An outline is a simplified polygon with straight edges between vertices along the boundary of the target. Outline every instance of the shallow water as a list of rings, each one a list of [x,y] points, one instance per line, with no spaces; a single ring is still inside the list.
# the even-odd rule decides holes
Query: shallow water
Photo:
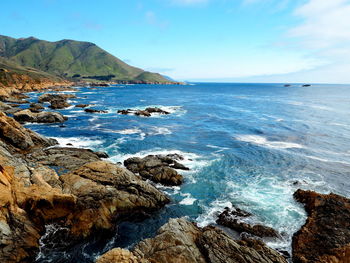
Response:
[[[173,202],[150,218],[139,222],[126,222],[121,224],[112,238],[101,240],[95,239],[68,250],[57,247],[53,249],[43,249],[37,262],[92,262],[98,255],[115,246],[130,248],[141,239],[154,235],[157,229],[171,217],[187,216],[202,226],[215,222],[216,213],[227,206],[235,205],[254,214],[250,221],[274,227],[284,235],[278,242],[267,242],[273,247],[290,250],[291,235],[303,224],[306,217],[303,208],[293,200],[292,194],[299,188],[310,189],[325,193],[330,191],[350,197],[350,152],[349,148],[350,136],[350,86],[340,85],[314,85],[310,87],[295,85],[288,87],[277,84],[199,84],[179,86],[145,85],[120,85],[95,89],[80,87],[76,93],[78,99],[71,99],[75,103],[94,103],[92,108],[108,110],[108,114],[87,114],[81,109],[73,107],[60,111],[69,117],[66,126],[29,124],[25,126],[47,136],[54,137],[63,145],[71,143],[76,147],[84,147],[107,152],[112,162],[120,162],[129,157],[160,153],[178,152],[186,157],[185,164],[192,170],[184,173],[186,180],[183,186],[173,188],[157,186],[171,195]],[[173,113],[169,115],[160,115],[149,118],[116,114],[118,109],[135,108],[144,108],[149,106],[158,106]],[[31,101],[35,101],[39,94],[31,93]]]

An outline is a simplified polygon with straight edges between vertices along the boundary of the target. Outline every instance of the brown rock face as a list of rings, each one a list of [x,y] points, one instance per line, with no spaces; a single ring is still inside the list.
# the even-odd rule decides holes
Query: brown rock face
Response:
[[[179,169],[188,170],[188,168],[182,165],[176,161],[172,155],[168,155],[164,156],[160,155],[150,155],[143,158],[136,157],[130,158],[124,161],[124,164],[126,168],[135,173],[137,173],[144,178],[149,179],[156,183],[160,183],[166,185],[178,185],[182,184],[183,180],[183,176],[177,172],[174,168]]]
[[[109,251],[99,258],[96,262],[97,263],[111,263],[115,262],[122,263],[149,263],[149,261],[140,259],[133,255],[130,251],[124,249],[118,248],[116,248]]]
[[[248,239],[241,241],[235,241],[221,230],[215,227],[200,228],[183,218],[170,219],[169,222],[160,228],[156,237],[142,241],[133,249],[132,253],[139,261],[143,260],[154,263],[286,263],[287,261],[278,253],[268,247],[260,241]],[[116,251],[116,255],[120,254],[118,250],[113,250],[99,258],[103,259],[107,254],[108,258],[112,258],[111,255]],[[115,263],[119,261],[110,260],[111,263]]]
[[[66,216],[75,204],[75,196],[64,194],[58,189],[54,189],[47,185],[38,186],[34,184],[30,186],[24,186],[23,183],[14,176],[12,168],[0,165],[0,201],[1,205],[0,210],[0,257],[3,262],[30,262],[35,255],[39,246],[39,239],[44,230],[44,222]]]
[[[0,112],[0,140],[2,140],[9,145],[18,149],[23,150],[28,150],[33,147],[37,146],[46,147],[51,146],[57,144],[57,141],[50,139],[45,138],[42,136],[30,130],[25,128],[12,118],[11,117],[7,117],[4,113]]]
[[[293,237],[292,247],[293,251],[293,262],[300,263],[312,262],[325,263],[350,263],[350,200],[335,194],[324,195],[309,191],[299,190],[293,195],[296,200],[304,204],[308,217],[305,224]]]
[[[19,112],[14,113],[14,117],[17,121],[22,122],[26,122],[45,123],[61,123],[67,120],[68,118],[57,112],[39,112],[37,113],[27,109],[28,110],[17,111]]]
[[[67,225],[71,224],[72,228],[72,234],[75,236],[87,236],[95,229],[109,229],[113,228],[115,220],[120,216],[141,213],[146,213],[160,208],[170,201],[167,196],[129,171],[111,163],[103,161],[89,163],[70,173],[60,176],[62,183],[62,188],[64,193],[71,194],[77,197],[77,205],[76,209],[72,215],[68,217]]]

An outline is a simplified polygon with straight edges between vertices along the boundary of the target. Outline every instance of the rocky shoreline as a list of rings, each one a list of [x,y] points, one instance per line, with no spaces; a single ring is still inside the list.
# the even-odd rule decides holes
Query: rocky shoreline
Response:
[[[49,102],[52,109],[59,109],[71,106],[66,100],[73,96],[58,92],[64,88],[57,87],[55,95],[46,94],[39,97],[38,103],[30,104],[28,109],[19,109],[13,104],[25,102],[26,96],[17,90],[13,90],[1,98],[0,107],[0,256],[1,262],[34,262],[39,250],[40,239],[45,233],[45,226],[52,223],[66,227],[65,235],[71,245],[104,231],[112,231],[126,218],[130,219],[143,218],[164,207],[171,201],[169,197],[153,185],[180,186],[186,179],[180,172],[189,169],[181,163],[183,157],[177,154],[159,155],[148,155],[143,158],[135,157],[124,160],[124,166],[107,161],[108,154],[87,149],[59,146],[56,140],[44,137],[22,126],[23,122],[39,122],[44,123],[63,122],[67,119],[59,113],[43,111],[44,107],[43,102]],[[333,194],[323,195],[310,191],[298,190],[294,195],[295,200],[305,205],[308,218],[303,227],[293,236],[292,255],[270,248],[263,242],[264,238],[280,239],[280,233],[269,227],[257,224],[251,225],[244,221],[252,215],[237,207],[227,208],[217,217],[217,224],[202,228],[184,218],[171,219],[160,229],[155,237],[140,241],[133,249],[114,248],[97,259],[96,263],[115,262],[141,262],[145,263],[188,262],[216,263],[243,262],[271,262],[279,263],[291,261],[299,263],[314,262],[350,262],[350,199]],[[89,113],[103,113],[96,110],[87,108]],[[90,105],[74,105],[84,108]],[[150,113],[161,111],[152,109]]]

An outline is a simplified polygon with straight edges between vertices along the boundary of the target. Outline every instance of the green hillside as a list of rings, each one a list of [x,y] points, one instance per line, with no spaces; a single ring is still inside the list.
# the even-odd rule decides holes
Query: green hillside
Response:
[[[17,39],[0,35],[0,56],[9,60],[21,66],[34,68],[57,76],[68,78],[90,78],[103,79],[105,78],[113,80],[131,80],[163,82],[169,81],[158,74],[144,71],[141,69],[130,66],[92,43],[69,40],[63,40],[55,42],[51,42],[37,39],[32,37],[21,39]]]

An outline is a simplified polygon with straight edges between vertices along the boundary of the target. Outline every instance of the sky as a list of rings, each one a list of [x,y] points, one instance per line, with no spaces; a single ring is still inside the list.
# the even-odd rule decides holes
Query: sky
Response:
[[[52,41],[71,39],[92,42],[129,64],[154,72],[158,72],[177,80],[231,82],[267,82],[350,83],[350,0],[97,0],[14,0],[2,2],[2,14],[0,18],[0,34],[17,38],[33,36],[37,38]]]

